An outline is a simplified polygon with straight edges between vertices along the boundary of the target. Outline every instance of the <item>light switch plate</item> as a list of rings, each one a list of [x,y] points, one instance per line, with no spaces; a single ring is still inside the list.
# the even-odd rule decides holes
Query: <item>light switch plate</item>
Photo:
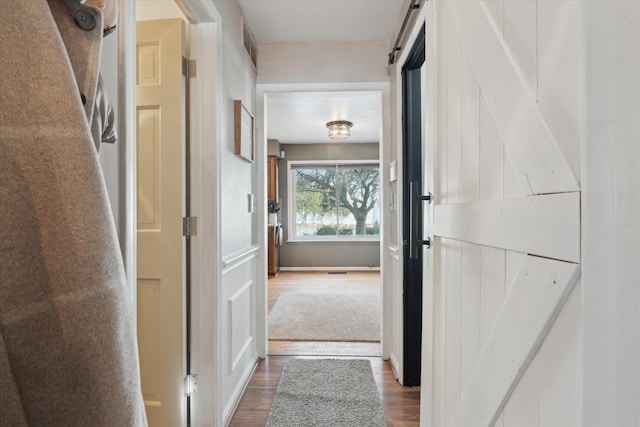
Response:
[[[393,182],[397,181],[397,162],[398,161],[394,160],[390,162],[389,167],[389,182]]]

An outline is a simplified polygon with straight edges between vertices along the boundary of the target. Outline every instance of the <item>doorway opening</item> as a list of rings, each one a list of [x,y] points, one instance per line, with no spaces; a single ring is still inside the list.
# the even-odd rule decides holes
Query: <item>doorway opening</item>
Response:
[[[382,90],[352,90],[316,87],[309,91],[293,92],[284,90],[264,94],[265,121],[267,198],[269,219],[267,227],[269,251],[268,262],[269,277],[265,287],[267,295],[267,341],[269,354],[305,354],[310,355],[333,354],[382,356],[382,286],[380,276],[382,213],[382,168],[381,164]],[[353,122],[350,140],[339,142],[329,139],[325,123],[341,119]],[[296,329],[290,318],[296,314],[312,326],[305,333],[303,324]],[[282,244],[272,248],[271,241],[272,228],[281,232],[277,240]],[[351,182],[356,175],[368,183]],[[365,331],[375,324],[373,334]],[[349,185],[353,193],[347,197]]]

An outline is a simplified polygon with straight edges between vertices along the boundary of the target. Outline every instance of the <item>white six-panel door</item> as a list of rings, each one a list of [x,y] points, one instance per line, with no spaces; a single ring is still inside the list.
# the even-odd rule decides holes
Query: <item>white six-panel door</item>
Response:
[[[180,426],[186,423],[184,406],[185,400],[183,384],[185,369],[183,254],[182,219],[184,211],[184,134],[183,111],[184,88],[182,65],[184,24],[180,18],[137,23],[137,212],[137,291],[138,335],[140,357],[142,390],[149,426]]]
[[[426,110],[436,128],[426,146],[434,145],[426,164],[433,168],[433,182],[426,185],[435,193],[429,227],[434,238],[433,264],[426,267],[433,287],[430,317],[434,333],[426,347],[432,350],[433,393],[422,397],[429,410],[423,412],[423,425],[446,426],[493,426],[580,425],[580,258],[579,109],[580,102],[579,41],[573,31],[580,26],[580,14],[576,2],[518,1],[443,1],[427,7],[434,7],[426,56],[433,68],[434,108]]]

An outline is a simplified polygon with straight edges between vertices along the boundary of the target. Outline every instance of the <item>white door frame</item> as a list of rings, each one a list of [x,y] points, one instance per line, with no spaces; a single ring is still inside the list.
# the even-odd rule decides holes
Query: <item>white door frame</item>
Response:
[[[136,178],[137,174],[136,165],[136,98],[135,69],[136,59],[136,11],[135,2],[120,0],[119,4],[118,57],[118,109],[119,137],[118,162],[123,175],[120,179],[120,201],[118,214],[121,220],[119,234],[122,243],[124,263],[132,301],[136,310],[137,294],[137,241],[136,234],[137,200],[136,195],[137,189]]]
[[[434,307],[435,289],[434,284],[438,279],[434,267],[440,244],[440,239],[434,239],[431,233],[433,229],[433,207],[437,200],[432,200],[429,204],[424,206],[423,228],[425,236],[431,239],[431,249],[426,251],[423,258],[422,352],[421,358],[421,390],[425,390],[421,394],[420,417],[422,426],[429,427],[433,426],[432,411],[434,364],[434,354],[437,350],[434,340]],[[423,93],[422,97],[424,162],[423,188],[431,194],[435,195],[436,163],[436,148],[437,122],[436,118],[437,98],[432,95],[436,93],[436,63],[435,59],[436,35],[435,27],[436,23],[434,5],[424,3],[421,24],[425,24],[425,62],[423,66]]]
[[[393,74],[395,83],[396,109],[392,112],[396,123],[394,137],[396,141],[396,152],[391,155],[397,160],[397,209],[396,213],[397,229],[402,230],[402,222],[404,201],[402,195],[402,187],[409,184],[403,182],[403,166],[401,160],[403,156],[402,96],[402,69],[421,30],[423,24],[426,25],[425,47],[426,51],[424,67],[426,71],[426,80],[422,90],[433,93],[433,73],[432,69],[433,65],[429,58],[433,43],[431,30],[426,22],[428,13],[433,13],[429,2],[425,2],[411,20],[410,29],[403,43],[403,49],[399,52],[394,65],[389,72]],[[432,327],[432,322],[425,323],[425,315],[432,312],[433,298],[431,285],[432,281],[432,269],[434,248],[424,251],[423,264],[423,314],[421,384],[421,389],[429,390],[432,374],[431,365],[425,365],[425,341],[431,339],[432,331],[426,329]],[[433,113],[433,105],[427,105],[423,103],[423,144],[434,135],[433,131],[434,119],[428,115]],[[403,356],[404,346],[402,342],[391,360],[399,381],[403,382],[404,375]],[[425,170],[423,174],[423,185],[424,191],[432,191],[433,183],[433,175],[427,170],[431,165],[424,164]],[[404,262],[402,246],[403,239],[399,230],[398,241],[397,264],[402,266]],[[403,273],[400,267],[393,278],[388,279],[395,283],[403,283]],[[431,205],[423,204],[425,218],[431,216]],[[431,229],[426,219],[422,227],[426,234]],[[397,321],[403,324],[402,313],[393,313]],[[430,396],[429,391],[423,394]]]
[[[258,190],[258,230],[266,230],[267,218],[266,204],[267,198],[266,172],[267,150],[266,120],[268,112],[266,108],[267,95],[271,93],[294,92],[364,91],[381,91],[382,113],[379,155],[380,161],[381,183],[388,182],[388,170],[384,165],[388,164],[387,154],[383,144],[389,144],[391,140],[391,110],[390,93],[391,87],[389,82],[358,83],[320,83],[258,84],[256,88],[256,172],[258,177],[263,177],[261,186]],[[261,256],[258,261],[259,270],[264,274],[258,274],[257,293],[257,347],[260,358],[266,357],[268,349],[267,314],[267,303],[268,299],[267,278],[266,251],[262,251]],[[379,250],[381,259],[382,297],[382,334],[383,358],[388,360],[390,351],[385,344],[385,336],[391,333],[390,321],[391,309],[389,293],[391,284],[384,280],[384,254],[383,250],[388,244],[383,237],[386,233],[381,233]],[[381,223],[387,228],[389,219],[385,209],[381,209]],[[259,236],[259,243],[261,247],[266,248],[266,232],[262,232]],[[380,200],[386,200],[385,185],[380,185]]]
[[[220,117],[222,62],[214,60],[222,49],[221,17],[212,0],[174,0],[192,25],[191,40],[191,55],[198,58],[198,71],[201,76],[210,76],[213,72],[214,78],[196,78],[191,81],[191,168],[189,172],[191,177],[192,215],[199,217],[198,234],[192,244],[192,315],[191,371],[199,375],[199,390],[192,397],[192,425],[223,426],[220,383],[219,379],[222,368],[218,356],[221,347],[219,326],[221,269],[220,261],[221,243],[218,238],[220,226],[220,212],[219,147],[221,131]],[[137,214],[136,197],[136,109],[135,90],[136,10],[135,1],[119,0],[119,94],[118,117],[121,130],[119,156],[120,169],[122,173],[120,215],[123,220],[121,237],[124,242],[124,261],[135,309],[136,293],[136,218]],[[209,360],[216,360],[215,364],[205,363]]]

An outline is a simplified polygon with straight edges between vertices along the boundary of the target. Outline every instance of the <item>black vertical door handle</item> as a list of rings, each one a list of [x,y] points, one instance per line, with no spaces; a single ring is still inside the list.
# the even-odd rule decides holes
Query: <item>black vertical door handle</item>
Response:
[[[429,248],[430,246],[430,238],[423,239],[420,235],[420,230],[419,221],[421,220],[419,201],[426,201],[430,203],[431,199],[431,194],[427,192],[425,195],[418,194],[419,184],[416,180],[415,181],[410,182],[410,210],[409,251],[411,259],[418,259],[418,246],[423,245]]]

